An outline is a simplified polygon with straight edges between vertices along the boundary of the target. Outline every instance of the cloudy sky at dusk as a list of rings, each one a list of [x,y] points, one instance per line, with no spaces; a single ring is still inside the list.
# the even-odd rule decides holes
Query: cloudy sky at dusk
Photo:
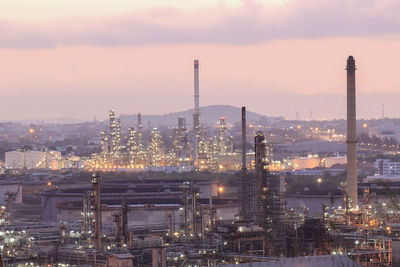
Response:
[[[0,6],[0,120],[41,119],[60,117],[71,117],[80,119],[105,118],[109,109],[114,108],[118,113],[131,114],[135,113],[158,114],[188,109],[193,107],[193,59],[200,59],[200,105],[225,104],[239,106],[246,105],[249,110],[272,116],[282,115],[292,120],[296,110],[302,114],[309,114],[312,109],[314,119],[343,118],[345,114],[345,62],[348,55],[354,55],[357,65],[358,107],[359,117],[379,117],[384,103],[386,116],[399,117],[397,107],[400,100],[400,1],[394,0],[184,0],[112,0],[2,0]]]

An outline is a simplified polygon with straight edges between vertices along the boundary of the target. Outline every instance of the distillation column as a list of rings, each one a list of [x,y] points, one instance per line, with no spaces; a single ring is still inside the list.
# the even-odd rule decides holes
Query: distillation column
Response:
[[[347,71],[347,193],[350,199],[350,206],[355,208],[358,204],[357,177],[357,160],[356,147],[357,143],[356,126],[356,96],[355,73],[356,67],[354,58],[350,55],[347,60],[347,65],[346,69]]]
[[[143,130],[142,121],[142,117],[141,113],[138,113],[137,116],[138,132],[137,140],[137,144],[139,147],[140,149],[142,146]]]
[[[256,224],[263,225],[265,222],[264,206],[263,204],[265,199],[263,199],[263,188],[266,182],[265,164],[266,144],[264,136],[262,132],[257,132],[257,135],[255,137],[255,176],[253,182],[253,195],[252,206],[253,220]]]
[[[93,174],[92,178],[93,190],[94,201],[95,223],[95,228],[94,237],[96,251],[102,249],[102,220],[101,199],[101,178],[100,174],[97,172]]]

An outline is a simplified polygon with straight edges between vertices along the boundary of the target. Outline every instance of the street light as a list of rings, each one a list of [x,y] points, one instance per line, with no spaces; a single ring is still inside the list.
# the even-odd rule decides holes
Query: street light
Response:
[[[217,198],[220,198],[222,194],[224,191],[224,187],[222,185],[218,185],[217,188]]]
[[[320,191],[320,186],[322,182],[322,178],[318,178],[317,180],[319,189]]]

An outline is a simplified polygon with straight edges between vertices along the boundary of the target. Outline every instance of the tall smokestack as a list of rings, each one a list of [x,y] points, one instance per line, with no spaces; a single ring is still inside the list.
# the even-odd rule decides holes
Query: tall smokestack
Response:
[[[199,111],[199,62],[198,60],[194,60],[194,98],[195,112],[198,111]]]
[[[347,60],[347,68],[346,66],[347,74],[347,192],[349,197],[351,201],[351,207],[356,207],[358,204],[357,177],[357,162],[356,147],[357,143],[356,126],[356,96],[355,73],[356,67],[354,58],[350,55]]]
[[[247,170],[246,165],[246,107],[242,107],[242,171],[244,172]]]
[[[194,143],[193,160],[194,164],[192,165],[197,165],[198,149],[198,141],[200,134],[200,117],[199,96],[199,62],[198,60],[194,60],[194,100],[195,110],[193,116],[193,125]]]
[[[249,202],[254,197],[254,193],[253,195],[248,194],[250,190],[250,192],[254,192],[252,187],[250,188],[250,182],[252,179],[248,176],[246,164],[246,111],[246,107],[242,107],[241,111],[242,119],[242,171],[240,181],[240,191],[241,213],[240,213],[242,221],[248,221],[252,219],[250,216],[253,216],[251,210]]]

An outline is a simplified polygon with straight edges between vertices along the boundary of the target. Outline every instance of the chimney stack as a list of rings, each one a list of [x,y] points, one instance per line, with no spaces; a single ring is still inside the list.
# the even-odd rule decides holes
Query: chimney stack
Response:
[[[354,209],[358,204],[357,177],[357,160],[356,147],[357,143],[356,124],[356,97],[355,72],[356,68],[355,63],[353,56],[349,56],[347,60],[347,65],[346,69],[347,71],[347,193],[351,201],[350,206]]]
[[[199,62],[198,60],[194,60],[194,96],[195,112],[198,111],[199,111]]]
[[[244,173],[247,169],[246,164],[246,107],[242,107],[242,144],[242,170]]]
[[[199,96],[199,62],[198,60],[194,60],[194,107],[195,109],[193,115],[193,135],[194,139],[193,160],[193,165],[195,166],[199,164],[197,164],[198,150],[198,141],[200,134],[200,117]]]

